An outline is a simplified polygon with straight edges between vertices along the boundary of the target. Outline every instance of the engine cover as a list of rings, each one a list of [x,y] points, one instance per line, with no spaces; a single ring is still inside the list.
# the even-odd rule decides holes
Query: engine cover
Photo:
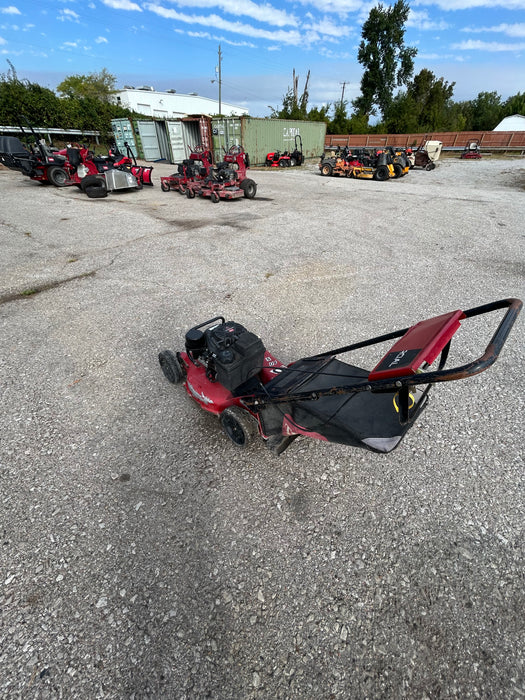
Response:
[[[205,331],[208,350],[214,366],[217,381],[227,389],[233,391],[260,371],[264,362],[265,348],[260,338],[248,331],[240,324],[231,321],[227,321],[217,326],[210,328]]]

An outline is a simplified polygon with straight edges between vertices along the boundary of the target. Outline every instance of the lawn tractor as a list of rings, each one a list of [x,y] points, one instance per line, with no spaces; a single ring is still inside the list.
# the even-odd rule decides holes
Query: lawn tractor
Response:
[[[202,197],[209,197],[213,203],[217,203],[222,199],[230,200],[242,197],[250,199],[254,198],[257,191],[257,184],[251,179],[246,177],[246,172],[249,167],[249,157],[240,146],[234,144],[224,156],[223,161],[211,168],[205,177],[188,181],[185,185],[187,197],[191,199],[198,195]]]
[[[299,134],[295,136],[295,147],[292,152],[286,151],[282,153],[278,150],[267,154],[265,162],[265,165],[269,167],[291,167],[303,165],[304,159],[302,142],[302,138]]]
[[[461,159],[473,159],[477,160],[482,158],[480,146],[480,141],[477,139],[470,139],[467,143],[463,151],[460,156]]]
[[[433,384],[467,378],[485,371],[497,360],[522,306],[519,299],[504,299],[464,311],[456,310],[422,321],[410,327],[298,360],[285,366],[268,351],[260,338],[240,324],[218,316],[192,327],[185,335],[185,348],[183,352],[161,351],[158,357],[164,376],[173,384],[181,383],[190,397],[204,410],[219,417],[222,428],[236,446],[244,448],[259,435],[276,454],[283,452],[293,440],[300,436],[365,448],[374,452],[387,453],[397,447],[426,405]],[[463,321],[499,311],[505,311],[484,353],[478,359],[466,358],[466,363],[445,370],[453,337]],[[337,356],[383,343],[390,344],[386,354],[374,353],[372,370],[360,368],[340,360]]]
[[[171,190],[176,191],[183,195],[187,193],[187,184],[191,181],[199,181],[208,176],[212,168],[212,153],[201,145],[197,145],[192,150],[188,159],[177,165],[177,172],[165,177],[161,177],[161,187],[162,191],[167,192]]]

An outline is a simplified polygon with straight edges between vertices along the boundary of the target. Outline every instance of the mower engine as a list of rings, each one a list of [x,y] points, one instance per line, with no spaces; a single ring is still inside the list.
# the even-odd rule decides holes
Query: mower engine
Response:
[[[245,329],[242,325],[232,321],[226,321],[220,316],[221,323],[202,330],[202,325],[194,327],[187,332],[185,338],[185,348],[189,359],[196,365],[201,364],[206,368],[206,377],[211,381],[218,382],[229,391],[233,391],[259,373],[264,363],[265,347],[260,338]]]

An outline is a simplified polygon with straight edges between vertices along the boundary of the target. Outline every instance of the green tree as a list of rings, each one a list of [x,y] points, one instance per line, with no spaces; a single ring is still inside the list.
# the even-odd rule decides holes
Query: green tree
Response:
[[[368,115],[376,114],[376,106],[382,115],[386,113],[392,100],[395,87],[404,85],[410,80],[413,70],[414,58],[418,50],[404,45],[405,26],[410,8],[408,4],[402,0],[398,0],[394,5],[386,8],[381,4],[372,8],[362,28],[362,37],[357,57],[364,70],[361,80],[361,93],[354,101],[354,106],[358,112]]]
[[[443,78],[436,79],[435,75],[428,69],[422,69],[414,78],[408,87],[408,94],[412,99],[416,107],[419,125],[420,130],[433,131],[445,128],[446,124],[446,109],[453,94],[455,83],[448,84]]]
[[[518,114],[525,116],[525,93],[517,93],[517,94],[508,98],[505,102],[502,107],[501,118],[508,116],[512,116]]]
[[[347,113],[347,100],[341,100],[336,102],[334,108],[334,115],[328,124],[327,132],[331,134],[347,134],[351,133],[351,123]]]
[[[308,113],[307,106],[309,94],[308,91],[308,85],[310,77],[310,70],[308,72],[304,88],[300,96],[299,93],[299,76],[296,76],[295,69],[293,69],[293,75],[292,86],[283,97],[283,101],[281,109],[272,108],[271,118],[299,120],[306,120]]]
[[[480,92],[473,102],[472,108],[473,114],[472,129],[476,131],[492,130],[501,121],[502,109],[501,97],[495,92]]]
[[[103,68],[100,72],[86,75],[72,75],[65,78],[57,87],[58,93],[65,97],[72,98],[94,98],[104,102],[108,102],[111,95],[115,93],[116,77]]]

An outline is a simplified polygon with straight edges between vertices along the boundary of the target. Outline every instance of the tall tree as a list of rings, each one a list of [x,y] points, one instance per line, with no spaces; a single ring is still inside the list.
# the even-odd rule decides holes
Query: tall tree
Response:
[[[413,72],[414,58],[418,50],[404,45],[405,24],[410,10],[408,3],[399,0],[392,6],[384,7],[381,3],[372,8],[362,28],[362,37],[357,57],[364,70],[361,81],[361,93],[353,103],[357,111],[367,115],[376,114],[376,106],[383,116],[392,101],[395,88],[406,84],[410,79]]]
[[[309,95],[308,90],[308,85],[310,77],[310,70],[308,72],[302,93],[299,96],[299,77],[293,68],[293,73],[292,86],[283,97],[283,103],[280,110],[272,108],[272,113],[270,117],[284,119],[305,120],[308,118],[307,107]]]
[[[109,97],[115,92],[116,78],[104,68],[99,72],[86,75],[72,75],[65,78],[57,87],[58,93],[65,97],[74,98],[94,98],[105,102],[109,101]]]
[[[477,131],[492,130],[498,124],[501,119],[502,111],[501,96],[494,91],[492,92],[480,92],[473,102],[472,108],[473,118],[472,129]]]
[[[443,78],[437,79],[435,75],[428,69],[422,69],[414,78],[408,87],[407,93],[412,99],[415,105],[420,129],[423,130],[433,131],[445,128],[447,119],[446,109],[453,94],[455,83],[448,84]]]

